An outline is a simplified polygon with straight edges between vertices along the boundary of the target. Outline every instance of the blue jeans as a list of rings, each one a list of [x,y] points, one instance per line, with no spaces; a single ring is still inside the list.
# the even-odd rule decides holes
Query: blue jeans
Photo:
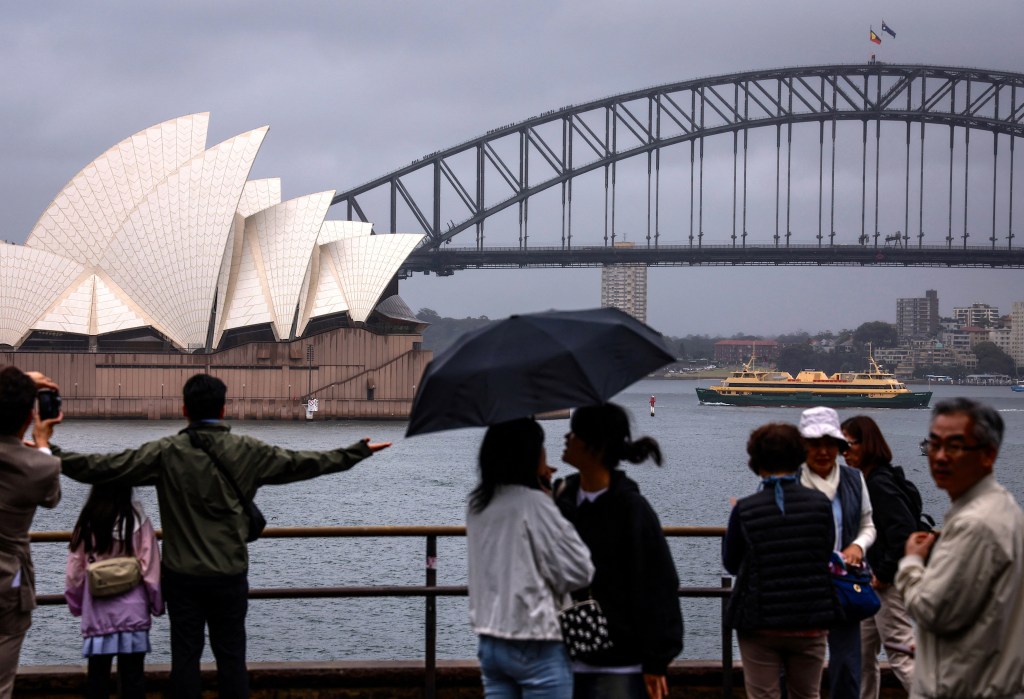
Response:
[[[562,641],[510,640],[481,635],[479,639],[478,656],[481,668],[485,697],[504,699],[572,699],[573,679],[569,658]]]

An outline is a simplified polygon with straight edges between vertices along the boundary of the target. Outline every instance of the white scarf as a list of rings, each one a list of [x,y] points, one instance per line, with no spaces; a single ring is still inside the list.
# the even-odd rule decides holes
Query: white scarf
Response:
[[[800,481],[802,485],[819,491],[823,493],[828,497],[830,501],[835,499],[838,489],[840,481],[840,468],[835,464],[826,478],[819,477],[806,463],[801,465],[801,472]]]

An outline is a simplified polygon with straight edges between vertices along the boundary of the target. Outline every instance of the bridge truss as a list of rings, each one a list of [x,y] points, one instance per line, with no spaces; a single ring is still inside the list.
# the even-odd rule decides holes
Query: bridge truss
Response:
[[[871,264],[1024,267],[1024,250],[1014,244],[1014,201],[1022,197],[1014,180],[1017,142],[1024,134],[1024,74],[961,68],[873,63],[753,71],[664,85],[558,109],[489,131],[486,135],[428,155],[396,171],[339,194],[334,199],[349,218],[374,221],[378,233],[420,229],[427,239],[405,264],[405,271],[431,271],[442,274],[469,267],[589,266],[627,262],[650,265],[734,264]],[[639,158],[646,168],[646,198],[642,240],[626,248],[616,224],[620,167]],[[765,188],[764,176],[750,183],[753,132],[774,127],[774,216],[748,211],[748,203]],[[794,241],[793,174],[804,183],[816,176],[816,232]],[[836,135],[842,122],[859,122],[859,189],[836,173],[848,149]],[[582,206],[574,200],[574,185],[593,173],[603,175],[603,192],[583,203],[587,214],[602,208],[597,225],[590,219],[582,235],[573,228]],[[722,216],[722,158],[705,161],[706,145],[714,136],[731,144],[731,211]],[[514,210],[517,237],[499,246],[485,246],[485,224]],[[555,189],[559,202],[540,224],[548,239],[539,245],[531,237],[531,202]],[[670,167],[673,184],[666,188],[662,176],[665,153],[688,146],[688,187],[678,185],[680,167]],[[665,202],[678,205],[681,198],[689,220],[671,224],[673,234],[684,233],[683,244],[668,244],[663,234]],[[880,231],[880,200],[900,198],[901,228],[890,233]],[[809,159],[805,143],[794,161],[794,128],[814,129],[818,140]],[[717,237],[705,240],[705,199],[714,187]],[[767,244],[755,242],[748,232],[756,214],[758,224],[771,219],[774,232]],[[853,235],[849,212],[837,227],[837,214],[855,198],[859,209],[859,234]],[[903,123],[902,148],[894,149],[891,130],[882,149],[883,122]],[[454,237],[471,230],[473,246],[451,247]],[[934,139],[948,145],[948,155],[936,150]],[[629,230],[636,237],[637,217],[632,216]],[[890,186],[897,172],[902,186]]]

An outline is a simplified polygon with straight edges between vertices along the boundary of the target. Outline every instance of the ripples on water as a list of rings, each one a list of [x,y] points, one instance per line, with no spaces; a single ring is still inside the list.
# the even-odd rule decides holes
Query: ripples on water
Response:
[[[232,422],[233,430],[292,449],[324,449],[347,445],[365,436],[395,445],[346,472],[302,483],[263,487],[256,499],[272,526],[363,525],[462,525],[465,497],[475,484],[475,458],[483,430],[467,429],[404,439],[405,422],[317,422],[307,423]],[[798,421],[799,409],[699,406],[693,381],[642,381],[616,398],[634,415],[635,435],[648,434],[660,442],[667,461],[663,469],[645,465],[625,467],[666,525],[725,526],[731,497],[750,494],[758,483],[746,467],[745,442],[751,430],[768,421]],[[423,657],[423,599],[252,600],[248,620],[250,660],[414,659]],[[421,539],[262,540],[250,546],[252,587],[376,585],[422,585],[425,542]],[[984,400],[1001,411],[1008,433],[997,465],[997,478],[1024,502],[1024,394],[1015,394],[1005,387],[936,387],[934,400],[961,394]],[[923,493],[926,510],[940,520],[948,501],[933,485],[916,444],[927,434],[927,410],[864,410],[879,423],[896,456]],[[81,421],[60,425],[56,442],[67,449],[85,452],[115,452],[176,431],[181,426],[175,422]],[[37,609],[22,654],[22,664],[81,664],[79,622],[60,606]],[[719,607],[717,601],[684,599],[682,603],[686,625],[684,658],[720,658]],[[718,540],[676,539],[671,544],[683,586],[718,586],[722,572]],[[475,658],[475,638],[468,626],[466,598],[438,598],[438,657]],[[35,531],[71,529],[87,493],[87,487],[65,478],[63,500],[54,511],[40,510],[35,521]],[[63,593],[65,547],[59,544],[39,544],[34,547],[39,593]],[[438,583],[459,586],[466,583],[465,548],[462,538],[439,540]],[[572,470],[559,461],[568,420],[544,421],[549,461],[564,474]],[[151,662],[169,662],[168,622],[164,616],[153,624]],[[137,494],[158,527],[159,517],[154,488],[140,488]],[[657,394],[657,416],[649,417],[647,399]],[[840,411],[843,420],[856,411]]]

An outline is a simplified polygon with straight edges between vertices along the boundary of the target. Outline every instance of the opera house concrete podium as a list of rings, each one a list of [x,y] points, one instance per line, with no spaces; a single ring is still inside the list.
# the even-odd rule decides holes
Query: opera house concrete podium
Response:
[[[181,384],[194,373],[209,372],[227,382],[229,418],[290,419],[304,418],[307,399],[315,399],[320,418],[406,418],[419,378],[431,355],[420,347],[424,326],[397,294],[396,272],[422,238],[420,234],[373,234],[371,223],[325,220],[334,191],[325,191],[281,202],[280,179],[247,180],[267,128],[254,129],[206,149],[207,113],[173,119],[132,135],[91,162],[62,189],[34,226],[24,245],[0,244],[0,361],[44,372],[60,383],[67,417],[181,418]]]

